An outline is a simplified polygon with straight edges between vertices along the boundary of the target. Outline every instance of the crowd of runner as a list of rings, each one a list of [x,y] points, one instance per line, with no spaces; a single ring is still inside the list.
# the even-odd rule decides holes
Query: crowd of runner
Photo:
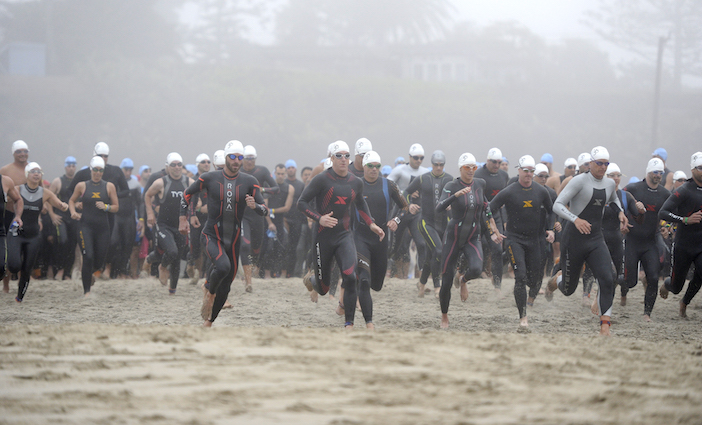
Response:
[[[205,326],[211,326],[223,308],[232,307],[226,300],[240,264],[246,293],[254,290],[254,278],[301,278],[313,302],[328,293],[338,299],[337,312],[351,329],[359,307],[367,328],[374,329],[371,291],[381,291],[386,275],[406,279],[416,274],[418,297],[433,293],[439,300],[442,328],[448,328],[452,286],[458,288],[462,302],[468,299],[468,282],[488,276],[499,294],[504,269],[515,279],[514,296],[522,331],[528,328],[527,312],[541,293],[548,302],[556,291],[572,296],[582,279],[583,300],[600,319],[600,334],[609,334],[616,287],[621,287],[620,305],[626,305],[628,291],[641,281],[645,287],[643,318],[650,322],[657,297],[681,293],[686,280],[690,281],[678,308],[681,316],[702,285],[702,151],[690,156],[690,178],[685,171],[672,172],[666,167],[667,153],[662,147],[654,151],[640,179],[633,177],[621,188],[622,172],[602,145],[565,160],[562,173],[555,170],[553,156],[545,152],[538,162],[528,154],[518,159],[511,179],[509,163],[498,147],[489,149],[483,162],[467,151],[456,159],[460,175],[454,178],[443,170],[448,159],[440,149],[428,155],[430,168],[424,167],[425,151],[421,144],[410,145],[407,156],[385,164],[368,139],[362,138],[351,148],[343,140],[329,144],[325,158],[299,169],[294,159],[279,163],[270,169],[259,164],[256,148],[233,139],[211,156],[202,152],[188,165],[177,151],[166,154],[163,168],[154,171],[146,164],[137,169],[130,158],[122,159],[119,166],[110,164],[110,146],[97,142],[90,163],[80,169],[74,156],[64,158],[65,175],[47,181],[40,164],[30,161],[30,147],[20,139],[11,145],[13,161],[1,168],[3,192],[0,233],[0,270],[5,294],[10,292],[10,280],[17,280],[16,303],[27,297],[30,279],[80,279],[87,297],[97,279],[156,278],[174,295],[180,278],[204,282],[201,313]],[[433,289],[425,287],[431,276]]]

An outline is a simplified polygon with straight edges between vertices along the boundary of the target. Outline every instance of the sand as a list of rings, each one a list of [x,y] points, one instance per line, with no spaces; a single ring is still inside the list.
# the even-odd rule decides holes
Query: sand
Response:
[[[388,279],[382,292],[374,294],[376,332],[364,330],[362,316],[357,311],[356,330],[343,330],[343,318],[334,314],[335,301],[326,296],[311,304],[300,279],[254,280],[254,293],[246,293],[238,277],[229,298],[235,308],[223,311],[211,330],[200,327],[201,289],[182,279],[176,295],[171,297],[155,278],[135,280],[98,281],[90,299],[83,299],[80,281],[32,281],[23,304],[15,304],[14,293],[0,295],[0,424],[20,424],[430,424],[702,424],[702,308],[699,295],[688,308],[688,320],[677,317],[680,295],[657,301],[651,324],[642,321],[643,289],[640,284],[630,292],[628,305],[622,308],[616,295],[611,338],[598,337],[599,322],[581,302],[580,290],[570,298],[556,292],[552,304],[540,297],[529,311],[530,333],[517,333],[518,317],[512,293],[513,279],[504,279],[502,296],[497,296],[487,279],[472,282],[468,301],[462,304],[455,288],[450,311],[451,330],[441,332],[438,301],[431,295],[418,299],[414,280]]]

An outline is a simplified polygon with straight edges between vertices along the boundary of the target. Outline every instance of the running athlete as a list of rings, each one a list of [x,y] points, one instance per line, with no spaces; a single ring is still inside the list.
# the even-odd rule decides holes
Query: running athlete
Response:
[[[547,298],[558,288],[566,296],[572,295],[576,290],[583,264],[587,263],[598,281],[600,289],[597,298],[597,309],[600,316],[600,335],[610,335],[611,313],[614,294],[614,267],[601,230],[603,211],[608,201],[617,211],[622,231],[629,225],[616,194],[615,181],[604,178],[609,161],[609,154],[606,148],[599,146],[594,148],[591,153],[590,172],[581,174],[573,178],[558,196],[554,205],[554,211],[560,216],[568,220],[563,231],[562,251],[560,264],[561,268],[549,281],[546,290]],[[570,204],[570,210],[566,205]]]
[[[366,138],[361,138],[356,141],[355,148],[355,153],[354,160],[349,166],[349,171],[359,178],[363,178],[365,173],[363,162],[364,156],[367,152],[372,151],[372,143]]]
[[[195,214],[190,219],[190,236],[189,234],[190,248],[189,259],[187,268],[188,274],[191,278],[191,284],[197,284],[203,272],[203,254],[201,240],[202,227],[198,223],[205,223],[207,216],[207,192],[201,192],[199,195],[198,204],[195,209]],[[198,171],[194,178],[196,180],[202,175],[210,171],[211,167],[211,161],[209,155],[202,153],[196,157],[196,163]],[[197,227],[195,221],[193,217],[197,217]]]
[[[602,225],[603,235],[616,271],[616,284],[620,285],[621,289],[620,305],[625,306],[627,302],[628,285],[626,283],[624,277],[624,236],[622,231],[620,231],[620,224],[617,212],[612,208],[605,208],[602,221]],[[616,163],[610,162],[606,172],[606,176],[614,181],[617,189],[616,193],[623,208],[628,217],[633,217],[639,214],[636,205],[636,200],[631,193],[619,189],[622,175],[620,169]],[[629,231],[625,228],[624,233]]]
[[[285,268],[288,272],[286,277],[302,277],[302,265],[304,258],[304,243],[302,235],[307,224],[307,219],[296,207],[298,199],[305,187],[304,183],[296,178],[297,164],[292,158],[285,162],[286,182],[294,188],[294,192],[291,209],[286,215],[285,221],[288,223],[289,233],[289,241],[285,258]]]
[[[241,224],[244,214],[244,210],[248,207],[261,216],[268,215],[268,209],[265,205],[256,179],[248,174],[240,172],[244,158],[244,148],[240,141],[234,140],[227,143],[224,150],[225,158],[225,166],[223,170],[206,173],[200,176],[197,181],[185,190],[180,217],[180,233],[186,233],[190,230],[187,215],[187,209],[193,210],[197,202],[196,195],[202,191],[207,191],[208,217],[202,232],[204,238],[205,252],[212,265],[207,277],[207,286],[201,311],[205,327],[211,327],[225,303],[238,268],[239,254],[241,239]]]
[[[16,188],[22,198],[23,203],[22,226],[11,229],[7,242],[7,266],[11,273],[19,273],[18,293],[14,301],[21,303],[26,293],[30,279],[42,242],[39,219],[45,202],[63,211],[68,211],[68,205],[58,199],[55,194],[42,186],[43,174],[41,167],[35,162],[30,162],[25,169],[26,183]]]
[[[0,202],[0,217],[4,217],[5,214],[12,215],[6,208],[8,199],[12,199],[14,214],[10,225],[19,228],[23,226],[22,215],[24,206],[22,198],[16,188],[14,183],[10,177],[1,174],[2,192]],[[6,269],[6,261],[7,255],[6,246],[6,233],[4,225],[0,225],[0,276],[4,276]],[[3,292],[9,293],[9,281],[3,281]]]
[[[285,266],[284,259],[284,255],[289,242],[285,224],[285,220],[289,212],[293,205],[293,200],[295,193],[295,189],[291,184],[287,183],[285,168],[284,164],[277,164],[275,168],[276,183],[279,188],[278,193],[270,196],[268,200],[268,205],[270,213],[265,219],[267,224],[267,234],[275,234],[274,238],[268,237],[266,241],[267,246],[265,258],[262,261],[262,266],[269,277],[280,277],[282,272],[289,272]]]
[[[664,170],[662,177],[661,183],[667,190],[672,191],[674,186],[674,178],[673,174],[670,169],[667,168],[666,164],[668,156],[667,151],[663,148],[657,148],[652,154],[652,158],[658,158],[663,162]]]
[[[665,280],[660,293],[662,298],[667,298],[669,292],[677,294],[682,290],[690,265],[695,264],[695,271],[684,296],[680,303],[680,317],[686,317],[686,308],[702,286],[702,236],[702,173],[702,152],[696,152],[691,157],[691,179],[675,190],[664,204],[659,213],[659,218],[666,221],[678,223],[672,255],[672,273],[670,278]]]
[[[626,236],[625,259],[624,275],[627,288],[633,288],[638,282],[638,266],[640,261],[645,274],[647,282],[644,300],[644,321],[651,321],[651,315],[658,292],[658,282],[662,263],[657,238],[659,227],[658,213],[670,195],[669,191],[661,184],[664,166],[660,158],[652,158],[647,164],[645,180],[627,185],[624,190],[632,194],[636,201],[637,213]]]
[[[57,280],[70,279],[73,265],[75,260],[75,255],[78,236],[78,222],[70,217],[70,212],[57,209],[49,208],[48,210],[52,220],[57,230],[58,249],[56,254],[57,262],[56,266],[58,270],[55,276]],[[55,178],[48,189],[58,196],[59,200],[67,203],[72,193],[68,189],[71,182],[76,172],[77,163],[76,158],[72,156],[68,156],[64,162],[65,175]]]
[[[360,214],[356,214],[357,225],[355,229],[354,236],[358,259],[357,271],[358,279],[358,298],[367,328],[374,329],[373,320],[373,305],[370,289],[381,291],[386,274],[388,257],[388,243],[386,238],[378,242],[378,236],[372,232],[369,227],[362,224]],[[394,182],[380,176],[381,158],[375,151],[368,151],[363,158],[364,171],[363,184],[363,196],[374,219],[386,234],[388,229],[394,231],[401,222],[401,216],[407,212],[407,203]],[[401,214],[391,218],[392,207],[394,202]]]
[[[363,196],[364,183],[348,171],[350,154],[348,145],[342,141],[337,141],[332,145],[331,168],[315,176],[299,198],[298,208],[317,223],[316,229],[314,275],[305,277],[303,281],[308,289],[314,288],[320,295],[324,295],[329,291],[332,262],[335,258],[342,275],[342,287],[344,291],[343,303],[345,315],[345,327],[353,328],[357,298],[356,287],[356,275],[357,253],[351,229],[351,205],[355,205],[359,218],[382,241],[386,233],[373,220]],[[315,208],[310,204],[315,201]]]
[[[673,178],[674,179],[673,184],[673,190],[674,190],[683,185],[688,178],[684,171],[679,170],[674,173]]]
[[[252,283],[253,265],[259,266],[261,245],[262,246],[266,223],[264,217],[244,211],[242,230],[241,260],[244,273],[244,282],[246,292],[252,292]],[[255,147],[248,145],[244,147],[244,161],[242,165],[241,171],[252,176],[257,179],[260,190],[262,194],[278,194],[279,188],[276,182],[271,175],[270,171],[264,166],[256,165],[257,153]]]
[[[474,156],[469,153],[464,153],[459,157],[458,164],[461,176],[445,185],[439,203],[435,206],[436,212],[442,212],[451,207],[451,217],[444,235],[441,267],[442,273],[442,283],[440,293],[440,302],[442,315],[440,327],[445,329],[449,327],[448,311],[451,295],[451,288],[459,254],[463,253],[467,266],[460,279],[460,292],[462,302],[468,299],[467,281],[479,277],[482,271],[483,256],[480,238],[481,234],[481,222],[487,221],[492,232],[491,239],[496,243],[501,243],[503,238],[497,227],[490,211],[488,202],[485,196],[485,180],[473,178],[478,167]]]
[[[419,298],[425,295],[425,288],[429,275],[432,276],[435,294],[435,298],[439,297],[441,279],[440,275],[442,244],[442,240],[448,221],[447,212],[436,213],[435,209],[445,185],[454,179],[451,175],[444,172],[446,158],[442,151],[438,150],[433,153],[431,158],[432,170],[412,180],[404,193],[404,197],[409,204],[410,219],[417,215],[418,217],[415,221],[418,229],[424,240],[427,249],[421,275],[417,285]]]
[[[120,162],[120,167],[128,183],[129,191],[128,196],[120,198],[120,208],[115,216],[114,227],[112,230],[111,244],[114,248],[112,260],[111,274],[118,278],[125,278],[128,276],[135,276],[128,270],[129,262],[135,242],[137,234],[143,232],[143,218],[138,222],[141,200],[141,187],[136,178],[132,178],[132,173],[134,166],[133,161],[129,158],[125,158]],[[107,267],[104,273],[107,274]],[[136,274],[134,267],[134,274]]]
[[[540,239],[541,243],[541,264],[537,278],[540,283],[543,279],[546,269],[551,270],[553,266],[553,246],[556,242],[555,241],[562,229],[557,215],[553,213],[554,218],[556,219],[553,225],[554,237],[554,241],[550,243],[544,238]],[[553,204],[557,197],[556,191],[547,186],[546,183],[549,177],[549,170],[545,164],[541,163],[535,165],[534,177],[533,181],[544,187],[547,191]],[[548,227],[548,222],[551,215],[546,212],[543,207],[541,210],[541,218],[539,228],[541,233],[545,234]],[[532,307],[536,296],[527,298],[527,306]],[[540,289],[537,293],[544,293]]]
[[[421,266],[425,264],[426,247],[424,239],[419,231],[419,222],[422,216],[416,215],[404,217],[396,232],[394,232],[390,257],[395,261],[395,265],[401,277],[406,278],[405,269],[409,255],[409,246],[411,241],[414,240],[417,250],[417,264]],[[421,144],[412,144],[409,150],[409,163],[398,165],[393,170],[387,178],[395,182],[401,191],[405,191],[413,179],[430,171],[428,168],[420,166],[424,158],[424,150]],[[405,237],[408,230],[412,240]]]
[[[502,161],[502,152],[497,148],[493,148],[488,151],[487,158],[487,162],[475,172],[475,178],[479,178],[485,181],[486,185],[485,190],[485,195],[488,203],[503,189],[507,186],[509,179],[509,174],[500,168]],[[502,259],[503,247],[501,243],[495,243],[491,241],[491,235],[487,232],[489,228],[483,228],[483,243],[487,244],[486,249],[486,254],[490,259],[490,272],[492,276],[492,282],[496,291],[500,293],[503,268],[503,263]],[[503,232],[505,219],[502,214],[502,210],[492,210],[492,215],[498,228]]]
[[[21,140],[17,140],[12,145],[11,151],[13,156],[14,161],[0,168],[0,174],[9,177],[13,182],[15,187],[26,183],[25,168],[28,163],[29,149],[27,144]],[[4,229],[6,233],[13,220],[13,215],[10,211],[14,209],[12,198],[5,198],[8,202],[2,224]],[[9,289],[10,274],[3,276],[3,287]]]
[[[192,179],[183,174],[183,163],[182,158],[177,152],[172,152],[167,155],[166,162],[166,168],[167,174],[160,179],[154,182],[145,194],[144,198],[147,215],[147,225],[153,229],[155,225],[156,249],[163,255],[159,267],[159,279],[162,285],[166,286],[170,275],[169,295],[175,294],[180,273],[180,261],[184,256],[187,245],[186,235],[179,232],[180,208],[184,190],[193,184]],[[154,196],[158,196],[160,203],[158,218],[155,217],[152,206]]]
[[[108,218],[108,213],[115,213],[120,209],[115,185],[102,179],[105,168],[105,161],[99,156],[94,156],[90,162],[91,179],[87,181],[78,182],[69,201],[69,208],[71,212],[71,217],[75,220],[80,220],[79,227],[79,241],[83,257],[82,278],[84,293],[86,297],[90,294],[92,284],[94,280],[94,272],[101,270],[104,265],[110,241],[110,230]],[[82,213],[76,213],[76,202],[82,202]]]
[[[546,180],[545,186],[551,188],[557,195],[559,187],[565,178],[575,175],[577,164],[577,160],[574,158],[567,158],[564,164],[564,173],[558,176],[552,175]],[[551,261],[548,263],[552,264],[560,259],[560,243],[562,236],[562,232],[558,231],[556,234],[556,239],[552,245],[553,255]],[[558,217],[556,222],[560,228],[565,224],[563,219]]]
[[[496,211],[505,206],[508,219],[506,226],[506,232],[507,248],[515,276],[514,295],[520,319],[520,326],[523,330],[528,327],[527,310],[527,301],[533,304],[541,286],[541,274],[539,270],[542,266],[542,240],[552,243],[555,237],[553,229],[556,215],[552,213],[552,200],[547,190],[540,185],[533,183],[533,176],[536,166],[534,158],[529,155],[525,155],[519,159],[518,172],[518,182],[508,186],[497,194],[490,202],[490,211]],[[541,231],[542,208],[547,213],[548,219],[545,232]],[[527,287],[529,287],[529,298],[527,299]]]

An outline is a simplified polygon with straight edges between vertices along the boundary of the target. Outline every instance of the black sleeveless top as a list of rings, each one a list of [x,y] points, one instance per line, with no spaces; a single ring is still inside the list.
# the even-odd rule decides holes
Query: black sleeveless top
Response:
[[[25,184],[21,186],[19,191],[24,203],[23,214],[22,212],[23,230],[22,236],[32,237],[40,235],[39,219],[43,206],[43,193],[44,189],[41,185],[34,189],[31,189]]]
[[[96,202],[101,201],[107,204],[109,203],[109,197],[107,191],[107,181],[101,180],[97,183],[90,180],[84,182],[86,186],[85,191],[80,200],[83,204],[81,222],[92,225],[100,225],[109,226],[108,213],[105,211],[96,207]]]

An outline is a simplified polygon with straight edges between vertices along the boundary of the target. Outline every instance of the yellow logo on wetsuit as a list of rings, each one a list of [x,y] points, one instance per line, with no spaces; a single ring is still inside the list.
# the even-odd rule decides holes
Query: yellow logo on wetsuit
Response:
[[[533,207],[532,202],[532,200],[525,200],[524,203],[523,208],[531,208]]]
[[[96,199],[100,199],[100,192],[92,192],[92,197],[90,198]]]

